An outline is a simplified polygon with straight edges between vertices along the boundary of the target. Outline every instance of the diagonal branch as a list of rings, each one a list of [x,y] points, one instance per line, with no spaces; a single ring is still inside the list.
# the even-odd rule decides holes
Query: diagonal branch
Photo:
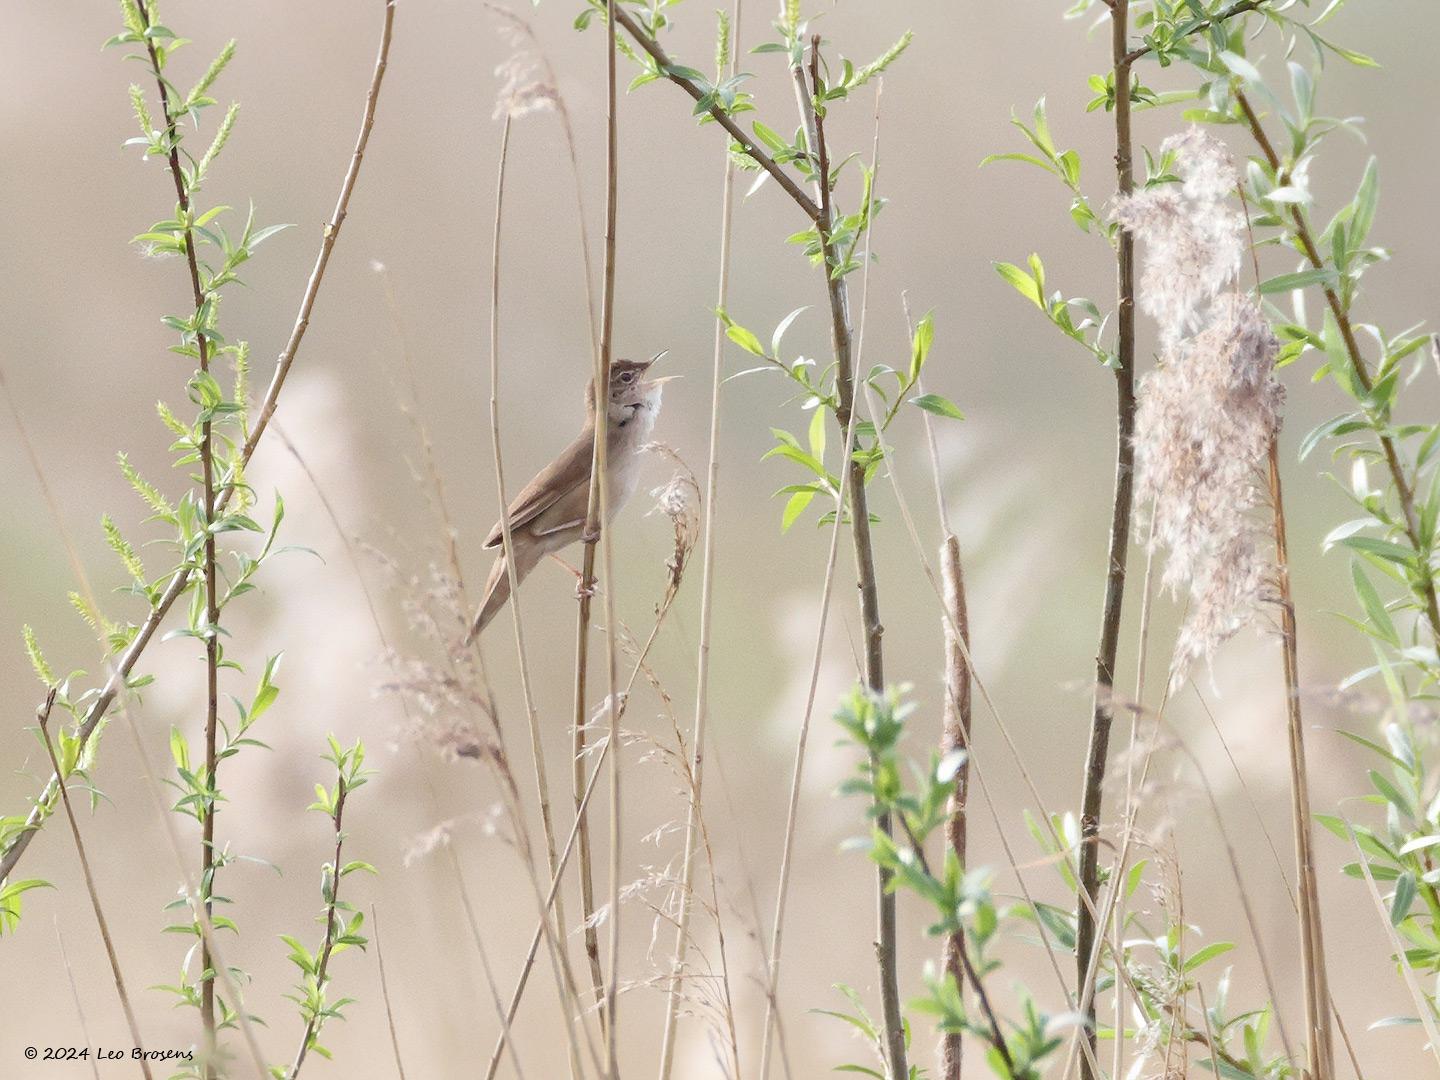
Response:
[[[1395,485],[1403,516],[1406,536],[1415,552],[1423,551],[1414,491],[1405,473],[1394,439],[1389,435],[1377,433],[1389,472]],[[1373,389],[1373,380],[1355,335],[1349,314],[1335,289],[1327,284],[1322,291],[1338,326],[1357,381],[1367,393]],[[1283,165],[1264,128],[1260,118],[1242,89],[1236,88],[1236,100],[1255,140],[1271,169],[1277,172]],[[1314,239],[1304,212],[1298,205],[1291,205],[1290,210],[1295,238],[1306,260],[1317,270],[1323,269],[1325,263]],[[1435,584],[1427,569],[1423,584],[1426,613],[1433,639],[1440,644],[1440,609]]]
[[[1181,29],[1177,37],[1182,39],[1202,32],[1214,26],[1221,25],[1236,16],[1260,9],[1266,0],[1238,0],[1240,1],[1209,18],[1198,20]],[[1154,51],[1150,43],[1129,51],[1124,57],[1125,64],[1132,65],[1143,57]]]
[[[67,788],[62,784],[60,791],[63,808],[69,824],[86,886],[109,963],[124,1016],[131,1036],[137,1050],[143,1047],[138,1025],[117,956],[104,911]],[[37,716],[38,726],[52,767],[58,774],[60,765],[47,727],[56,697],[56,689],[52,687]],[[152,1074],[147,1059],[142,1055],[139,1059],[141,1072],[147,1080],[152,1080]]]
[[[802,190],[796,182],[719,106],[711,106],[707,112],[728,133],[759,166],[772,176],[781,187],[801,208],[812,221],[819,221],[822,213],[820,206]],[[655,61],[664,75],[698,102],[705,96],[703,91],[688,79],[676,73],[673,62],[664,49],[624,8],[617,5],[614,12],[615,19]]]

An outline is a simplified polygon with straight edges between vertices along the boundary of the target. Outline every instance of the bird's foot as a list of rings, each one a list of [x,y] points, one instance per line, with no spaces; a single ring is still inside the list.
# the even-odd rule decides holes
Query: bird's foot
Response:
[[[582,571],[571,564],[557,554],[551,553],[549,557],[577,578],[577,582],[583,578]]]

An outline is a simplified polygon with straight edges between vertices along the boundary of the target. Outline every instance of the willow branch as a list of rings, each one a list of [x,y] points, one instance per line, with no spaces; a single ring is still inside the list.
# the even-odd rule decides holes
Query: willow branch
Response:
[[[1423,551],[1413,489],[1407,477],[1392,436],[1377,432],[1387,467],[1395,486],[1403,517],[1406,536],[1414,551]],[[1373,380],[1355,335],[1349,313],[1333,286],[1325,285],[1322,292],[1337,324],[1357,381],[1367,393],[1373,389]],[[1271,169],[1278,172],[1282,163],[1257,114],[1243,90],[1236,88],[1235,95],[1250,131]],[[1293,224],[1295,238],[1306,260],[1316,269],[1323,269],[1325,262],[1316,244],[1307,219],[1301,207],[1293,204],[1289,212]],[[1440,606],[1434,581],[1427,567],[1422,567],[1425,605],[1432,638],[1440,645]]]
[[[1113,716],[1111,702],[1122,615],[1133,496],[1135,399],[1135,300],[1133,236],[1123,229],[1117,241],[1117,267],[1116,468],[1100,638],[1096,659],[1090,735],[1082,793],[1079,898],[1077,905],[1077,983],[1084,987],[1097,932],[1094,907],[1099,891],[1099,837],[1104,785]],[[1129,0],[1112,0],[1111,8],[1117,189],[1122,197],[1133,189],[1131,114],[1131,66],[1127,51]],[[1083,1036],[1092,1052],[1096,1046],[1093,1003],[1086,1012],[1089,1025]],[[1089,1054],[1081,1064],[1081,1080],[1097,1080],[1098,1072]]]
[[[1259,9],[1266,0],[1240,0],[1230,7],[1209,18],[1199,20],[1181,29],[1178,37],[1182,38],[1192,36],[1224,23],[1236,16]],[[1124,56],[1124,63],[1131,65],[1155,50],[1148,43],[1132,50]]]
[[[278,405],[278,400],[306,332],[330,257],[344,221],[371,132],[392,40],[395,0],[384,0],[385,10],[380,46],[367,95],[357,142],[332,216],[324,230],[319,254],[305,289],[296,322],[281,354],[256,421],[239,459],[242,469],[250,461]],[[185,590],[190,578],[190,568],[181,568],[174,574],[104,684],[76,734],[82,750],[114,702],[175,601]],[[58,775],[52,775],[28,816],[26,826],[0,859],[0,882],[7,880],[48,816],[47,807],[53,804],[60,782]],[[229,487],[219,493],[214,512],[223,510],[234,489]]]
[[[217,793],[218,680],[219,662],[219,607],[216,589],[216,545],[214,528],[216,504],[214,445],[211,420],[202,421],[199,453],[201,468],[203,524],[206,530],[202,559],[205,600],[205,653],[207,698],[204,730],[205,750],[205,782],[211,796],[202,804],[202,820],[200,888],[207,913],[213,913],[214,840]],[[199,368],[202,373],[210,373],[210,342],[200,323],[207,296],[200,277],[194,232],[190,225],[191,197],[179,159],[179,136],[170,103],[169,90],[153,38],[144,37],[150,68],[157,86],[168,152],[167,161],[180,209],[188,273],[191,284]],[[208,945],[202,942],[200,962],[201,978],[201,1016],[207,1059],[200,1070],[203,1078],[213,1075],[208,1058],[213,1055],[215,1039],[214,991],[213,964]],[[148,30],[152,22],[146,0],[135,0],[141,24]]]
[[[337,784],[337,796],[332,820],[334,837],[334,854],[329,898],[326,909],[326,929],[320,950],[317,955],[318,962],[315,972],[315,984],[318,992],[323,994],[328,980],[328,965],[334,950],[337,920],[338,896],[341,880],[343,840],[343,814],[349,789],[342,771]],[[289,1080],[296,1079],[318,1032],[319,1013],[308,1019],[294,1062],[286,1075]]]
[[[710,116],[741,146],[745,153],[770,175],[801,208],[812,221],[819,221],[822,213],[821,207],[803,191],[772,157],[768,154],[719,106],[711,106],[708,111]],[[663,74],[697,102],[705,95],[693,82],[675,73],[675,65],[662,46],[622,7],[615,7],[614,18],[655,61]]]

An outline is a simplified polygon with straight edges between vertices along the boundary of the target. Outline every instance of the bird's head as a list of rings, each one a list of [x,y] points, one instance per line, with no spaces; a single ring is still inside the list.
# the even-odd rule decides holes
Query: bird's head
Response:
[[[625,426],[643,409],[658,413],[663,385],[675,376],[650,379],[646,377],[649,369],[666,354],[662,352],[649,360],[643,361],[616,359],[612,361],[608,391],[608,411],[610,424]],[[594,409],[593,379],[587,391],[587,407]]]

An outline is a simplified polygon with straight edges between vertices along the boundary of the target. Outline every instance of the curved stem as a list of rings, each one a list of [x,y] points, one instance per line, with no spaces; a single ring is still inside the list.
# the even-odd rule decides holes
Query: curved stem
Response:
[[[690,795],[687,808],[682,869],[678,900],[680,906],[661,1045],[660,1080],[668,1080],[672,1070],[679,1004],[689,943],[697,830],[703,828],[702,793],[709,701],[711,633],[716,550],[715,521],[719,476],[720,409],[725,335],[723,322],[716,318],[712,350],[711,413],[704,519],[701,602],[695,713],[691,740]],[[735,169],[727,146],[725,156],[721,206],[720,248],[716,307],[722,310],[727,307],[730,269]],[[730,24],[730,75],[734,77],[742,0],[734,0]]]

